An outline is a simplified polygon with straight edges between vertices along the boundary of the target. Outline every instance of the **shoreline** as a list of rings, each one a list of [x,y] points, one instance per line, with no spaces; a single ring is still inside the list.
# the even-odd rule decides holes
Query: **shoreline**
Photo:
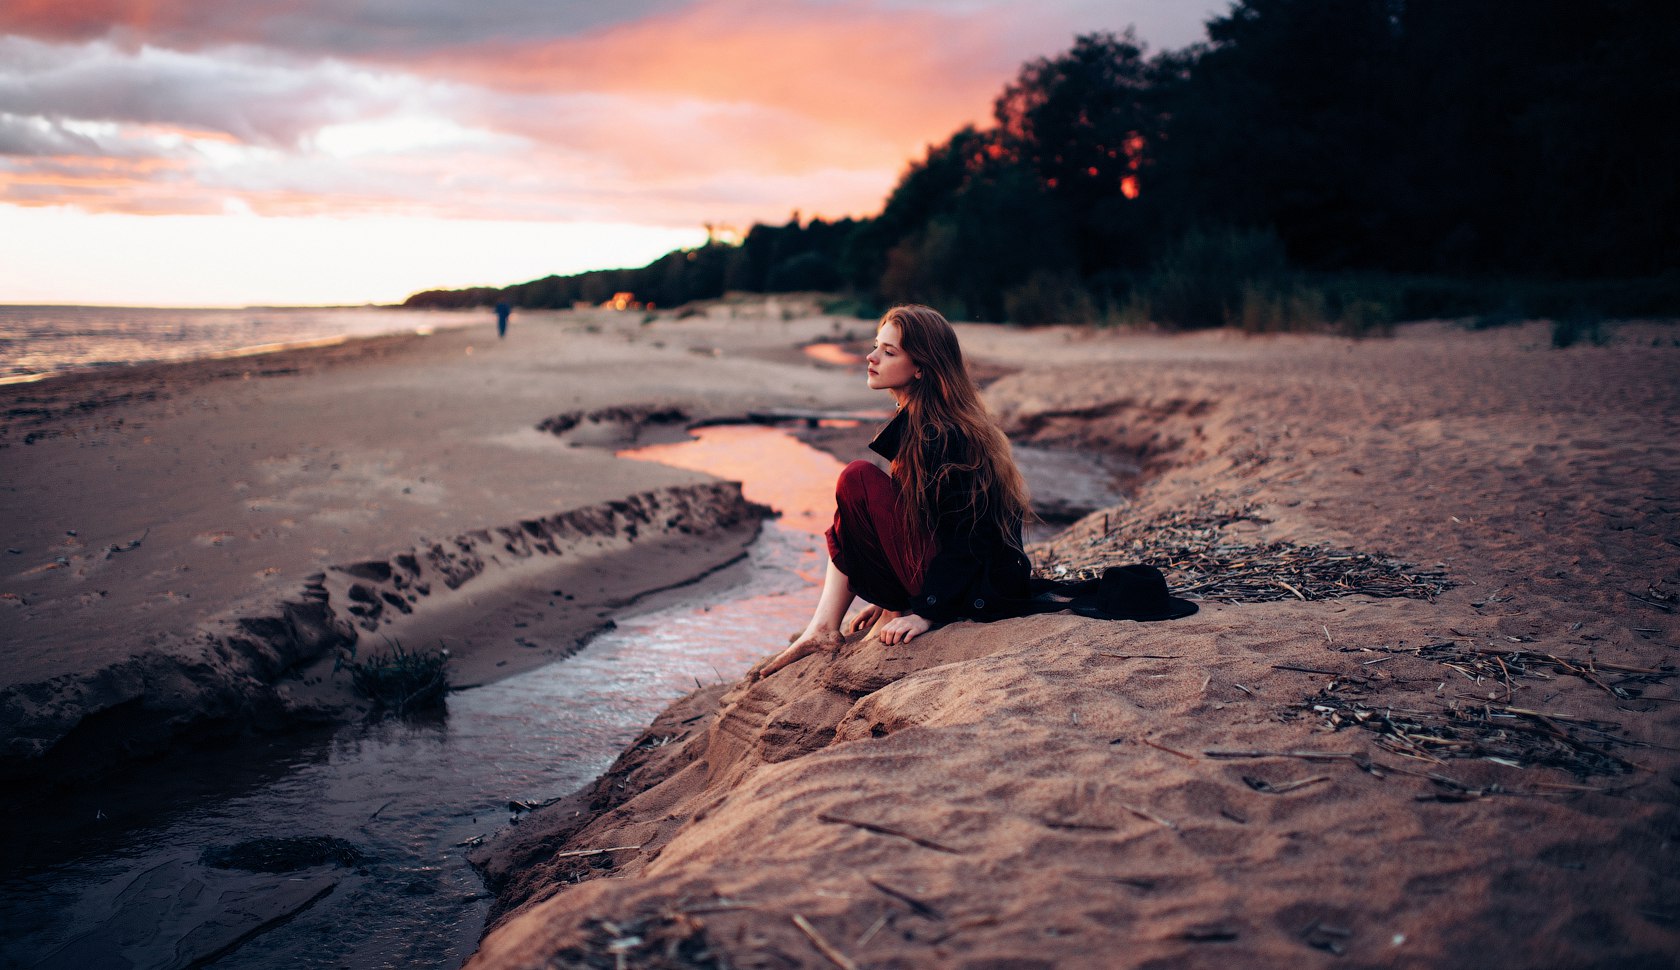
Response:
[[[472,969],[619,958],[659,965],[739,965],[753,958],[894,965],[1285,966],[1336,958],[1393,966],[1659,965],[1680,955],[1676,710],[1680,512],[1660,483],[1680,480],[1680,360],[1668,329],[1634,333],[1617,348],[1550,352],[1537,328],[1484,335],[1427,325],[1362,345],[1322,338],[1072,336],[986,391],[1014,440],[1130,451],[1153,475],[1133,502],[1088,516],[1035,550],[1041,560],[1071,562],[1163,555],[1214,577],[1197,616],[1165,624],[1107,623],[1060,615],[951,626],[918,639],[913,652],[854,639],[837,659],[809,658],[763,681],[703,689],[670,706],[596,783],[526,818],[471,856],[498,898]],[[1394,595],[1350,572],[1349,562],[1398,560],[1443,576],[1448,586]],[[968,352],[1018,359],[1030,340],[1007,331],[963,331]],[[1310,567],[1340,577],[1323,590],[1293,576]]]
[[[13,305],[0,305],[0,318],[12,311],[64,311],[74,314],[104,311],[120,314],[183,313],[187,314],[294,313],[375,313],[394,309],[417,316],[448,318],[440,327],[438,319],[429,322],[411,321],[411,325],[396,329],[303,336],[277,340],[262,340],[252,337],[256,342],[207,350],[185,356],[176,356],[106,359],[66,364],[49,369],[0,375],[0,388],[70,377],[120,373],[146,367],[186,365],[332,347],[341,344],[392,337],[428,336],[440,330],[465,329],[483,325],[479,314],[466,311],[419,311],[387,306],[324,307],[150,307],[50,305]],[[13,339],[28,340],[25,335]]]

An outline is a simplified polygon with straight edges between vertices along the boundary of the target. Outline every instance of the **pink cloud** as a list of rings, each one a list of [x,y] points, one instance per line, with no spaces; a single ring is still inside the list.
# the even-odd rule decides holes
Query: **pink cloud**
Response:
[[[183,0],[15,0],[0,5],[0,48],[16,54],[0,65],[0,204],[75,204],[97,211],[217,211],[233,202],[264,214],[395,212],[473,218],[630,220],[665,225],[783,219],[791,209],[831,217],[874,213],[906,163],[965,123],[987,121],[992,99],[1025,59],[1059,50],[1099,7],[1083,0],[1043,4],[846,1],[761,4],[727,0],[640,0],[588,15],[541,0],[488,0],[468,16],[457,0],[412,0],[400,8],[358,0],[257,0],[212,4]],[[379,124],[460,132],[460,139],[395,145],[378,142]],[[359,126],[371,149],[347,155],[322,133]],[[57,38],[56,44],[7,39],[7,34]],[[123,161],[113,172],[98,169],[99,156]]]
[[[841,163],[898,166],[928,143],[939,140],[964,123],[986,119],[994,96],[1019,59],[1009,42],[1014,14],[959,16],[922,9],[885,10],[866,3],[743,5],[725,0],[707,0],[667,15],[577,36],[519,44],[499,42],[433,55],[406,65],[428,74],[520,93],[607,93],[657,107],[705,102],[744,117],[747,106],[757,111],[741,153],[778,157],[779,167],[800,166],[841,155]],[[807,130],[820,127],[827,136],[811,146]]]
[[[245,44],[316,55],[349,55],[369,51],[416,51],[453,46],[493,37],[517,38],[577,32],[628,19],[634,19],[679,4],[684,0],[616,0],[612,3],[554,3],[547,0],[480,0],[472,5],[451,0],[239,0],[9,0],[0,6],[0,35],[16,35],[61,42],[104,39],[190,50],[229,44]]]

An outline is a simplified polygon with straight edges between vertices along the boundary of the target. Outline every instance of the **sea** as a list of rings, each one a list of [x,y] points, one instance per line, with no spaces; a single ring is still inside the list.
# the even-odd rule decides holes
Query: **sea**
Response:
[[[0,306],[0,383],[19,383],[71,371],[146,363],[247,355],[302,346],[323,345],[359,337],[408,332],[423,332],[484,323],[488,311],[436,311],[375,307],[254,307],[234,309],[59,306]]]

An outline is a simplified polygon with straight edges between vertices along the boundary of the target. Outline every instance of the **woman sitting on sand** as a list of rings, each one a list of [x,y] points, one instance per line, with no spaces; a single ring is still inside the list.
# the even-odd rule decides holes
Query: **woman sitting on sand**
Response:
[[[846,627],[851,634],[866,627],[885,644],[907,643],[935,625],[963,618],[994,618],[1031,597],[1029,561],[1022,548],[1021,528],[1028,511],[1028,495],[1004,434],[986,410],[967,371],[954,329],[940,313],[926,306],[908,305],[891,308],[879,322],[874,350],[868,355],[868,387],[891,393],[899,411],[869,445],[891,463],[891,476],[866,461],[852,461],[838,477],[836,519],[826,534],[830,558],[817,607],[805,631],[755,673],[762,678],[811,653],[836,651],[842,643],[841,622],[855,595],[870,603]]]

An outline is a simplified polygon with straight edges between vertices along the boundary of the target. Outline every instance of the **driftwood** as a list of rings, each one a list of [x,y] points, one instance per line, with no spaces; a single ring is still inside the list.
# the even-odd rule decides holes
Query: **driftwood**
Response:
[[[907,840],[920,846],[944,853],[959,854],[961,850],[944,845],[938,842],[888,825],[838,816],[830,813],[818,814],[818,820],[824,823],[850,825],[873,833],[892,836]]]

